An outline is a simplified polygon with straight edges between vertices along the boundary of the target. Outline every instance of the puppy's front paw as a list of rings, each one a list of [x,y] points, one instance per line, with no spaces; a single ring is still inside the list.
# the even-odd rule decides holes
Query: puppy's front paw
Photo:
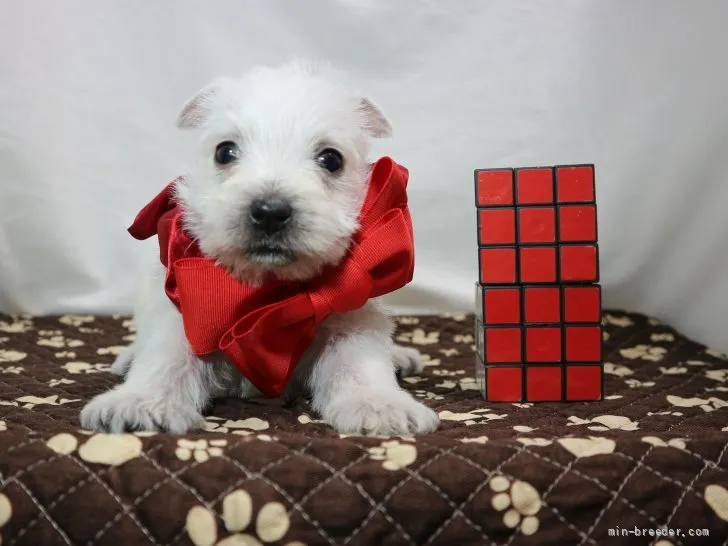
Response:
[[[430,433],[438,429],[439,421],[437,413],[414,399],[406,392],[397,390],[388,390],[375,392],[362,392],[334,400],[326,406],[322,412],[323,419],[340,433],[381,435],[388,436]]]
[[[123,386],[96,397],[83,408],[80,417],[81,425],[85,428],[101,432],[118,433],[136,431],[158,431],[179,434],[202,427],[203,418],[195,409],[164,397],[147,395],[131,392]]]
[[[410,375],[416,374],[421,372],[424,366],[422,357],[419,351],[413,348],[398,345],[394,345],[392,351],[392,357],[396,372],[400,374],[403,377]]]

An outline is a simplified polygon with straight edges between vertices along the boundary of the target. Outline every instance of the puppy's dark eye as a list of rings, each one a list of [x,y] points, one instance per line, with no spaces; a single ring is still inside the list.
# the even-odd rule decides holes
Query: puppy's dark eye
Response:
[[[318,165],[331,173],[335,173],[341,169],[343,165],[343,159],[341,154],[336,150],[329,148],[324,150],[317,156],[316,161]]]
[[[240,151],[237,145],[233,142],[229,141],[225,141],[217,145],[215,153],[215,162],[220,165],[226,165],[234,161],[239,158]]]

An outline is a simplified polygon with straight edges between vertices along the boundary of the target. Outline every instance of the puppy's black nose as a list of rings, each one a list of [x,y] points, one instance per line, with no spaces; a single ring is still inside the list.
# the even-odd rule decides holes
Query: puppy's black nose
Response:
[[[292,216],[293,210],[289,202],[279,198],[269,198],[267,199],[260,199],[253,202],[250,209],[250,218],[254,226],[269,235],[282,230],[290,221]]]

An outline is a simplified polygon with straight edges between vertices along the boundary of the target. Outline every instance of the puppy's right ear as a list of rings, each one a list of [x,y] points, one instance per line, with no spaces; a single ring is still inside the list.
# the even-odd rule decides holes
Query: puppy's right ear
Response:
[[[218,98],[222,91],[229,82],[228,78],[220,78],[210,83],[187,101],[178,115],[177,120],[177,127],[181,129],[193,129],[198,127],[206,121],[212,110],[212,106],[216,98]]]

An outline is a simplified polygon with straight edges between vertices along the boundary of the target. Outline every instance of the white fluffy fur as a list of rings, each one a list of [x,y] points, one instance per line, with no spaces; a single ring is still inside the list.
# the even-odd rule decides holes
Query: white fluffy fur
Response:
[[[346,85],[341,74],[327,67],[296,62],[275,68],[256,68],[241,78],[217,80],[189,100],[180,113],[178,126],[199,132],[200,138],[184,181],[176,190],[185,211],[185,225],[206,255],[213,258],[244,282],[255,284],[271,273],[281,278],[303,280],[314,277],[325,265],[338,263],[348,247],[366,191],[368,139],[389,136],[391,127],[379,108]],[[124,383],[95,398],[81,411],[82,426],[100,431],[155,430],[183,433],[202,425],[202,413],[213,398],[225,396],[253,397],[260,394],[221,354],[204,361],[193,355],[184,334],[181,316],[163,291],[164,268],[155,262],[141,292],[136,312],[137,338],[116,360],[111,371],[125,377]],[[294,396],[302,389],[311,394],[313,408],[338,432],[393,435],[431,432],[439,426],[438,415],[400,388],[396,375],[420,372],[422,364],[419,352],[392,343],[393,322],[374,299],[359,310],[327,319],[299,364],[286,396]],[[290,225],[273,243],[294,260],[266,252],[254,254],[261,237],[246,222],[253,199],[274,195],[288,200],[295,211]],[[314,161],[324,148],[335,148],[344,157],[344,168],[332,175]],[[214,162],[215,146],[224,140],[236,143],[241,155],[233,164],[221,166]]]

